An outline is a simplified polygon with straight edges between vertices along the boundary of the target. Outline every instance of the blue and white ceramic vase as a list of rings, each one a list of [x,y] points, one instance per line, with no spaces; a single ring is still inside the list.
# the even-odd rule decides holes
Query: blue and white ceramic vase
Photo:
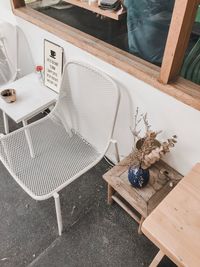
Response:
[[[140,188],[146,186],[149,180],[149,170],[147,169],[143,169],[139,166],[130,166],[128,170],[128,177],[129,181],[133,187]]]

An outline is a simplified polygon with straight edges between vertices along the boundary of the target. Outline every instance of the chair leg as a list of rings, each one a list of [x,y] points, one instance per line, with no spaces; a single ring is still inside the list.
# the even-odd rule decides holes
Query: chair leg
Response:
[[[143,234],[141,230],[142,224],[144,222],[145,218],[143,217],[141,217],[141,219],[139,223],[138,234],[142,235]]]
[[[4,124],[5,134],[8,134],[9,132],[9,127],[7,114],[4,112],[3,113],[3,118]]]
[[[155,257],[149,266],[150,267],[157,267],[160,262],[165,255],[161,250],[160,250]]]
[[[35,154],[34,152],[33,145],[30,132],[27,128],[25,131],[25,134],[27,141],[30,152],[31,157],[34,158],[35,158]],[[28,125],[26,120],[23,120],[22,122],[24,127]]]
[[[111,140],[111,142],[114,146],[115,150],[115,155],[117,163],[121,162],[120,161],[120,158],[119,153],[118,144],[116,140]]]
[[[111,187],[108,183],[108,197],[107,202],[110,206],[113,202],[113,201],[112,197],[115,191],[113,187]]]
[[[62,218],[61,211],[60,198],[58,193],[55,193],[54,196],[55,204],[56,212],[57,220],[58,228],[58,232],[61,237],[62,234],[63,227]]]

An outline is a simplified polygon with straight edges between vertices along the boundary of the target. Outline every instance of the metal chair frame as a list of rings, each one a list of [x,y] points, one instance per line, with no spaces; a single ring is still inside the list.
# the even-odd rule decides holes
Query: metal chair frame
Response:
[[[78,62],[69,62],[64,68],[64,70],[62,82],[58,101],[55,107],[50,114],[43,118],[35,122],[7,135],[0,135],[0,159],[11,175],[16,181],[33,199],[41,201],[53,197],[55,202],[56,216],[57,216],[58,232],[60,236],[63,230],[63,226],[61,210],[59,191],[64,188],[76,179],[96,165],[105,155],[110,145],[114,145],[116,158],[117,162],[120,160],[119,155],[117,141],[113,139],[113,133],[117,115],[119,106],[120,98],[120,92],[118,87],[116,83],[107,75],[99,70],[85,64]],[[95,75],[99,76],[101,81],[105,80],[106,84],[107,84],[111,94],[113,89],[113,94],[115,98],[114,100],[112,115],[113,113],[112,124],[109,130],[108,129],[109,134],[108,138],[102,150],[98,153],[96,157],[93,161],[64,182],[46,194],[42,195],[37,195],[20,180],[19,174],[15,170],[15,165],[13,168],[13,158],[10,156],[11,152],[14,158],[16,152],[17,154],[17,150],[13,152],[12,149],[12,139],[24,135],[22,145],[28,145],[30,158],[26,160],[32,162],[39,156],[38,156],[34,146],[34,142],[32,139],[34,129],[34,131],[49,120],[57,120],[60,115],[65,113],[60,108],[63,100],[63,96],[66,97],[66,87],[69,89],[66,85],[66,77],[68,77],[70,68],[73,70],[73,68],[82,69],[87,72]],[[66,131],[66,135],[71,135],[71,130],[70,126],[66,124],[65,120],[61,120],[62,127],[64,127]],[[65,164],[65,159],[63,159],[63,164]],[[93,87],[96,85],[94,83]],[[45,159],[48,160],[48,157]]]

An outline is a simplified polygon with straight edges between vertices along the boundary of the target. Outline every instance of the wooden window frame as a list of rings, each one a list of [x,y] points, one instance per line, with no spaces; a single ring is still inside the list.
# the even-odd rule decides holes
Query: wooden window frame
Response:
[[[168,36],[160,74],[160,81],[166,84],[176,79],[181,69],[188,44],[196,14],[199,2],[199,0],[175,0],[175,4]]]
[[[181,68],[191,32],[192,26],[194,22],[196,11],[200,0],[176,0],[172,18],[161,68],[158,67],[135,56],[100,40],[63,23],[59,21],[30,8],[26,5],[24,0],[10,0],[12,5],[14,14],[19,17],[30,22],[47,31],[103,60],[124,71],[149,84],[167,94],[192,107],[200,111],[200,86],[193,83],[178,76]]]

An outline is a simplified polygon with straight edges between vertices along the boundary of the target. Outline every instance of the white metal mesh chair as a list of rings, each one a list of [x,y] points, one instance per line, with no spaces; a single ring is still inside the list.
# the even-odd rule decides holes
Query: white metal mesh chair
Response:
[[[75,62],[70,62],[65,67],[58,102],[52,112],[46,117],[27,126],[0,138],[0,159],[17,182],[31,197],[37,200],[44,200],[54,196],[55,202],[59,234],[60,236],[62,232],[62,220],[59,195],[58,192],[73,181],[98,163],[104,156],[111,142],[114,142],[117,153],[117,144],[112,140],[112,136],[119,104],[120,95],[117,86],[110,77],[100,71],[81,63]]]

